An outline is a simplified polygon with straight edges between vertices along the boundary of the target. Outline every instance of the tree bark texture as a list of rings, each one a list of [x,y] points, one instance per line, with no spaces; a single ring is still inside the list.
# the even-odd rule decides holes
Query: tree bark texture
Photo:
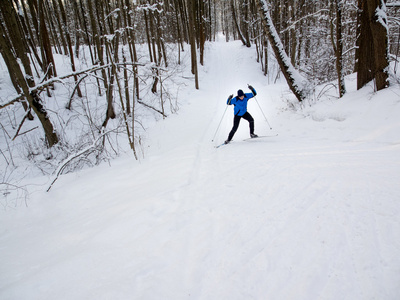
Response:
[[[358,49],[356,54],[357,60],[357,88],[359,89],[375,78],[376,89],[379,90],[389,86],[388,77],[388,40],[387,23],[385,7],[385,2],[382,0],[359,0],[358,3],[360,12],[358,16],[359,28],[359,34],[357,42]]]
[[[36,92],[30,92],[30,88],[20,67],[6,40],[3,30],[0,30],[0,49],[4,60],[9,62],[7,64],[10,76],[14,76],[14,79],[20,89],[19,91],[23,90],[22,91],[30,106],[38,117],[44,130],[47,141],[49,148],[58,143],[59,139],[49,118],[47,112],[43,106],[39,97]]]

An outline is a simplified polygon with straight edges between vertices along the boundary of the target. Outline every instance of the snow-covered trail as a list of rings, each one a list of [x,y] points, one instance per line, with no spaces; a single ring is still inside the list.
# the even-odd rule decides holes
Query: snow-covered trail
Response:
[[[330,103],[307,109],[298,114],[286,111],[280,99],[284,85],[265,85],[265,79],[253,57],[254,51],[234,42],[208,45],[206,64],[201,75],[200,90],[189,90],[179,113],[156,125],[149,133],[149,147],[146,158],[139,163],[122,158],[112,163],[112,167],[104,166],[61,177],[49,194],[40,194],[30,200],[29,208],[2,212],[0,223],[0,299],[398,299],[400,288],[400,220],[399,124],[396,120],[400,103],[388,94],[386,105],[394,107],[384,123],[370,118],[383,104],[373,100],[363,109],[357,109],[364,104],[363,99],[356,99],[344,108]],[[225,140],[232,125],[232,107],[228,107],[215,142],[210,142],[226,107],[226,97],[241,88],[245,90],[248,82],[258,90],[257,98],[274,130],[269,129],[256,103],[249,102],[249,110],[256,120],[256,133],[261,135],[279,132],[277,137],[244,141],[248,136],[247,121],[242,122],[232,144],[218,149],[212,146]]]

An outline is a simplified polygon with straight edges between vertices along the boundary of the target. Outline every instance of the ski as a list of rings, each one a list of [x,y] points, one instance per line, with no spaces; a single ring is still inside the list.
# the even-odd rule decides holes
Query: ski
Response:
[[[251,138],[252,137],[244,139],[243,141],[249,141],[249,140],[262,138],[275,137],[279,135],[277,134],[273,134],[275,135],[268,135],[255,137]],[[226,142],[223,143],[213,147],[218,148],[219,148],[225,145],[231,144],[229,143],[224,143]]]
[[[247,138],[242,141],[248,141],[254,139],[264,138],[271,137],[275,137],[279,135],[277,134],[273,135],[269,135],[254,137]]]
[[[215,148],[220,148],[222,146],[230,144],[228,143],[224,143],[226,142],[223,143],[219,145],[215,146]]]

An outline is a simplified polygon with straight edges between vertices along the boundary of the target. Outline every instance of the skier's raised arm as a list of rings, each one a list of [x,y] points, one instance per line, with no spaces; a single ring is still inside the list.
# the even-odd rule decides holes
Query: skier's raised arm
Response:
[[[257,94],[255,89],[250,85],[248,85],[248,87],[252,92],[255,97]]]

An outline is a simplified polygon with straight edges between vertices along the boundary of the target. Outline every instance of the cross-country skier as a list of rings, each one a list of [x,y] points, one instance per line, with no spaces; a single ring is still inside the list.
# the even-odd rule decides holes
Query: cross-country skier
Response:
[[[232,139],[239,126],[241,118],[243,118],[249,122],[250,132],[250,136],[253,138],[258,137],[258,135],[254,134],[254,119],[247,110],[247,103],[249,99],[253,98],[257,94],[254,88],[250,84],[248,86],[252,93],[244,93],[241,89],[237,91],[237,96],[233,98],[233,94],[229,96],[227,102],[228,105],[234,105],[234,118],[233,127],[229,134],[228,138],[225,142],[225,144],[229,143]]]

